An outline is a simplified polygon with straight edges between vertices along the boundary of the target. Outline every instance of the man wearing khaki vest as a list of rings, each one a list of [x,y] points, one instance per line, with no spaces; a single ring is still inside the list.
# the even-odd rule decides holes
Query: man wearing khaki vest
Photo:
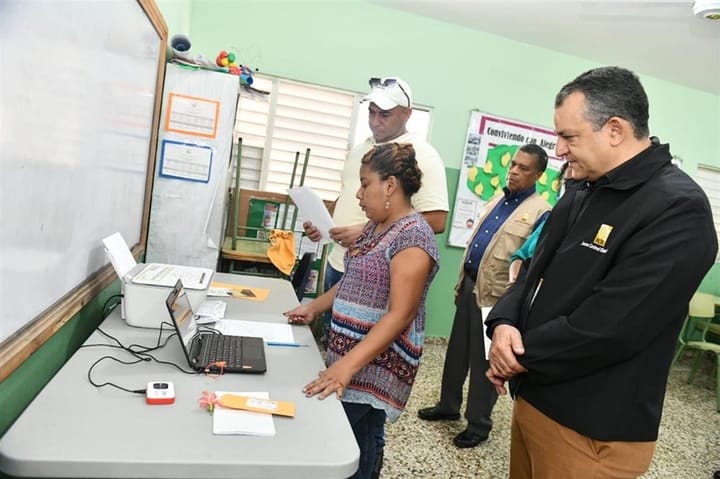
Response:
[[[463,397],[462,389],[469,369],[470,373],[469,389],[465,413],[468,423],[467,428],[456,436],[453,441],[458,448],[474,447],[488,438],[492,426],[491,413],[497,397],[495,389],[485,375],[488,365],[484,349],[481,307],[493,306],[506,289],[508,282],[508,258],[520,247],[542,217],[550,210],[550,204],[535,192],[535,183],[547,167],[547,154],[540,146],[528,144],[519,148],[512,160],[507,175],[505,188],[489,201],[476,221],[476,227],[466,248],[458,283],[455,289],[456,311],[444,363],[440,400],[436,405],[419,410],[418,415],[422,420],[458,420]]]

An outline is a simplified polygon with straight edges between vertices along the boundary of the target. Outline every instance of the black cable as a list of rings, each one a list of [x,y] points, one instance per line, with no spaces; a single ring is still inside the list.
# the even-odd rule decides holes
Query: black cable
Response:
[[[105,319],[120,303],[121,305],[121,300],[123,296],[122,294],[117,294],[109,297],[105,302],[102,308],[102,318]],[[109,308],[108,307],[109,302],[115,299],[121,299],[118,301]]]
[[[163,330],[163,326],[171,326],[171,324],[167,322],[161,322],[157,341],[155,346],[147,346],[136,344],[132,344],[126,347],[132,354],[139,353],[141,354],[160,349],[166,346],[171,338],[178,334],[173,330],[162,342]]]
[[[146,389],[140,389],[132,390],[118,385],[110,382],[106,382],[101,384],[95,383],[92,378],[92,371],[95,366],[106,359],[109,359],[121,363],[121,364],[132,365],[150,359],[139,359],[134,361],[126,362],[112,356],[103,356],[94,363],[89,368],[87,376],[90,383],[94,386],[98,388],[106,386],[110,386],[126,392],[137,394],[145,394]]]
[[[197,335],[203,332],[209,332],[213,334],[215,334],[222,335],[223,333],[217,329],[211,326],[207,325],[199,325],[198,328],[196,335]]]
[[[97,331],[104,336],[116,343],[116,345],[103,343],[87,344],[80,345],[81,348],[86,347],[92,347],[103,346],[122,349],[137,357],[137,354],[141,354],[150,351],[156,350],[166,346],[170,338],[171,338],[177,334],[174,332],[165,338],[165,341],[161,343],[163,332],[163,325],[170,325],[166,322],[163,322],[160,329],[157,342],[155,346],[147,346],[136,344],[126,346],[123,344],[116,338],[103,330],[102,328],[98,327]]]
[[[165,347],[171,338],[178,334],[174,332],[163,339],[163,327],[169,326],[169,322],[162,322],[158,336],[157,343],[153,346],[149,346],[134,344],[127,346],[123,344],[120,340],[98,327],[97,331],[101,334],[116,344],[104,344],[100,343],[92,344],[85,344],[80,347],[96,347],[103,346],[122,350],[131,354],[136,359],[131,361],[124,361],[113,356],[103,356],[90,366],[88,373],[88,380],[93,386],[98,387],[110,386],[118,389],[124,391],[137,394],[145,394],[146,389],[139,389],[133,390],[116,384],[111,382],[97,383],[92,379],[92,371],[99,363],[107,359],[112,360],[125,365],[132,365],[144,362],[152,361],[162,364],[173,366],[181,372],[187,374],[200,374],[200,371],[188,371],[173,362],[161,360],[148,353]]]
[[[181,372],[185,374],[195,375],[196,374],[201,374],[201,371],[190,370],[186,370],[181,366],[173,362],[169,361],[160,360],[148,353],[136,353],[145,360],[153,361],[159,364],[163,364],[172,366]]]
[[[182,372],[187,373],[194,374],[195,371],[190,372],[183,369],[178,365],[169,361],[162,361],[148,353],[165,347],[171,338],[177,334],[174,332],[162,340],[163,330],[163,326],[170,324],[163,321],[160,329],[157,342],[155,346],[147,346],[135,344],[126,346],[113,336],[99,328],[97,328],[99,332],[116,343],[118,345],[106,344],[104,346],[117,348],[121,349],[129,353],[137,359],[137,362],[144,361],[154,361],[161,364],[167,364],[173,366]],[[101,346],[104,344],[93,344],[89,345],[83,345],[84,347],[97,346]]]

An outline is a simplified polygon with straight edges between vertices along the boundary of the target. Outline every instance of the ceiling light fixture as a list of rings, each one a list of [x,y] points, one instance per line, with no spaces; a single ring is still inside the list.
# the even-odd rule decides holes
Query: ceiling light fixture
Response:
[[[720,21],[720,0],[695,0],[693,4],[693,11],[696,16],[704,19],[711,20]]]

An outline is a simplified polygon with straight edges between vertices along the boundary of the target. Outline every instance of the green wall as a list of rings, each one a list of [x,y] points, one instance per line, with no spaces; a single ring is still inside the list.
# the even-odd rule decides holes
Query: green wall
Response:
[[[220,50],[235,51],[241,62],[268,74],[360,92],[367,91],[367,79],[371,76],[400,75],[411,84],[417,104],[433,106],[433,122],[430,141],[441,154],[446,165],[451,202],[455,194],[470,111],[477,108],[490,113],[552,127],[553,97],[562,85],[584,71],[599,65],[590,61],[357,0],[337,1],[240,1],[200,0],[179,2],[167,0],[158,2],[172,33],[185,33],[191,37],[193,54],[214,58]],[[692,175],[699,162],[720,168],[720,98],[638,73],[647,89],[651,105],[651,133],[671,143],[674,152],[684,158],[683,168]],[[427,335],[444,336],[449,334],[453,314],[452,289],[457,277],[462,250],[444,246],[448,238],[446,233],[438,238],[441,245],[441,269],[429,294]]]
[[[500,37],[412,15],[357,0],[312,2],[177,0],[157,1],[172,34],[185,32],[193,42],[192,53],[214,58],[222,48],[237,52],[241,62],[274,75],[361,92],[366,91],[369,76],[401,75],[412,85],[417,103],[434,107],[431,141],[445,160],[451,200],[454,199],[470,109],[477,108],[490,113],[552,127],[553,97],[560,86],[585,70],[599,65],[590,61],[504,39]],[[640,74],[651,99],[651,132],[673,145],[673,150],[684,159],[683,168],[692,175],[699,162],[720,168],[720,98],[649,77]],[[103,302],[120,289],[117,281],[91,302],[0,385],[0,435],[4,432],[35,396],[100,322]],[[447,336],[453,313],[452,292],[463,250],[445,247],[447,236],[438,237],[441,245],[441,270],[432,287],[428,301],[428,336]],[[702,290],[720,294],[720,268],[717,264],[703,283]]]
[[[77,349],[97,327],[102,321],[102,309],[105,301],[113,295],[120,293],[120,283],[117,279],[99,295],[92,300],[57,332],[42,346],[18,367],[13,373],[0,383],[0,436],[6,431],[25,408]],[[0,477],[5,477],[1,472]]]
[[[720,297],[720,263],[715,263],[715,264],[708,273],[701,284],[698,289],[703,292],[709,293]]]

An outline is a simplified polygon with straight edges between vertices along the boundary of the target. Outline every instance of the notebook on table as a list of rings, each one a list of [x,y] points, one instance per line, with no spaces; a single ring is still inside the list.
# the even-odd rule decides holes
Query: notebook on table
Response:
[[[166,305],[188,363],[191,368],[198,371],[205,371],[209,366],[221,361],[226,362],[222,370],[229,373],[266,373],[266,359],[263,339],[259,337],[225,335],[210,331],[199,331],[196,316],[193,311],[182,283],[179,278],[166,300]]]

